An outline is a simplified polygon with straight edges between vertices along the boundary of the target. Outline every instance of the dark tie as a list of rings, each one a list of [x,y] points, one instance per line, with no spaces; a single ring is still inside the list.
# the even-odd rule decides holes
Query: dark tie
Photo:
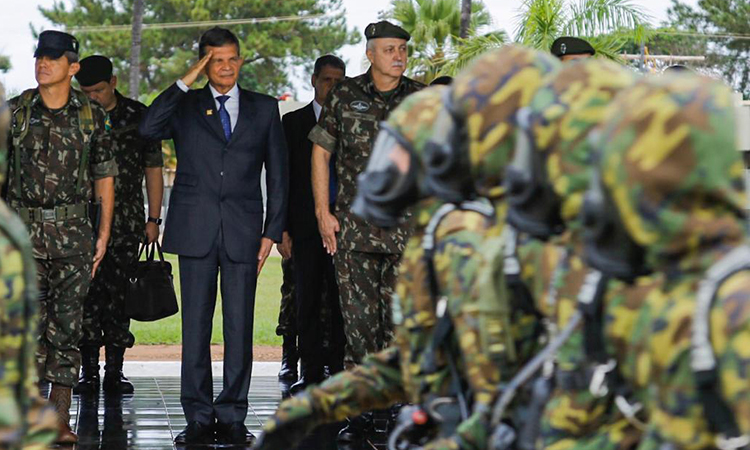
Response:
[[[225,136],[228,142],[232,136],[231,122],[229,114],[225,106],[226,101],[230,98],[228,95],[222,95],[215,98],[220,102],[219,115]]]

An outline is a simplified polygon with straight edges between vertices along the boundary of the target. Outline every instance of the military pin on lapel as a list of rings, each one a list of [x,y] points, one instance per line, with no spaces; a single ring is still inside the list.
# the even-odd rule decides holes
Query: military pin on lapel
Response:
[[[206,115],[208,116],[212,116],[213,114],[213,110],[211,109],[207,109],[206,111]]]

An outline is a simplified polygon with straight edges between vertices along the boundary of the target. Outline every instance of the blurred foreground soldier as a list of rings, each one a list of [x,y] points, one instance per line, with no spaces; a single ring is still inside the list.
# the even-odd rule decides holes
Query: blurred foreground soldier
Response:
[[[648,383],[648,423],[639,449],[746,449],[750,440],[750,373],[746,370],[750,363],[750,249],[747,245],[746,204],[743,162],[737,148],[732,92],[725,86],[707,78],[686,74],[646,78],[618,97],[610,108],[607,122],[594,134],[594,148],[602,153],[584,203],[584,213],[590,233],[587,239],[587,256],[593,265],[613,275],[642,272],[644,266],[665,276],[663,285],[646,299],[650,319],[645,325],[647,337],[641,350],[627,356],[646,362],[637,376]]]
[[[593,57],[596,52],[589,42],[579,38],[567,36],[555,39],[551,47],[551,53],[564,62],[579,59],[583,59]]]
[[[587,187],[593,157],[587,135],[604,117],[604,111],[618,93],[625,91],[638,80],[633,72],[607,60],[592,60],[567,63],[556,73],[548,77],[527,108],[518,112],[519,133],[513,163],[508,169],[506,179],[509,206],[508,222],[519,231],[559,247],[561,255],[552,275],[544,280],[544,296],[538,299],[538,306],[550,323],[550,339],[558,339],[557,334],[565,328],[578,309],[585,311],[585,319],[563,343],[554,359],[554,372],[546,373],[540,382],[547,384],[551,396],[545,403],[544,416],[534,418],[541,421],[541,438],[545,448],[582,448],[595,442],[598,448],[634,448],[640,440],[640,417],[626,417],[643,399],[634,400],[621,384],[600,384],[598,389],[591,391],[592,379],[599,366],[621,361],[622,353],[608,354],[602,317],[607,316],[607,337],[619,345],[618,351],[629,347],[635,321],[648,289],[648,282],[631,287],[620,286],[612,303],[603,302],[601,295],[609,284],[608,278],[589,268],[583,262],[583,226],[580,216],[583,195]],[[598,294],[588,303],[580,303],[581,293],[593,286]],[[617,368],[609,367],[607,381],[614,380],[624,364],[618,364]],[[615,301],[627,298],[627,304],[615,306]]]
[[[423,176],[421,156],[440,111],[445,88],[438,86],[410,96],[382,126],[366,170],[360,177],[359,192],[353,206],[354,212],[383,227],[399,225],[405,209],[417,203],[412,220],[416,222],[405,251],[393,306],[396,335],[394,344],[383,351],[366,357],[362,364],[329,380],[282,404],[267,426],[259,448],[268,449],[292,445],[318,424],[332,422],[376,408],[384,408],[407,401],[419,406],[403,409],[397,433],[399,440],[431,449],[446,448],[481,448],[488,431],[479,417],[470,416],[473,399],[490,400],[499,380],[497,366],[502,362],[503,332],[501,303],[493,300],[492,304],[477,304],[477,269],[483,266],[479,244],[494,225],[493,212],[488,203],[476,202],[461,209],[427,197],[421,188]],[[349,448],[365,448],[370,437],[362,421],[353,421],[349,429],[359,432],[358,439],[347,443]],[[437,329],[443,329],[444,338],[438,343],[432,338]],[[443,320],[437,310],[440,297],[446,310]],[[426,419],[420,423],[411,423],[415,414]]]
[[[502,383],[507,383],[538,348],[538,341],[542,328],[532,295],[532,289],[537,283],[534,279],[537,272],[550,273],[541,268],[548,266],[535,256],[528,259],[534,262],[531,275],[521,273],[521,260],[515,251],[514,231],[505,224],[507,211],[507,194],[504,187],[505,171],[514,154],[517,133],[516,112],[526,106],[540,87],[543,79],[559,68],[559,63],[550,55],[522,47],[508,46],[479,59],[467,73],[454,79],[451,96],[446,103],[446,109],[452,118],[450,125],[435,128],[435,142],[444,144],[433,146],[427,156],[427,185],[444,199],[456,202],[473,198],[474,192],[491,199],[502,234],[482,245],[489,267],[479,279],[487,280],[482,285],[481,290],[484,301],[502,302],[502,290],[489,288],[500,280],[507,281],[511,325],[507,332],[512,343],[506,351],[508,356],[506,363],[500,367]],[[516,436],[534,434],[526,427],[532,423],[521,408],[514,408],[503,418],[509,445],[519,446]],[[485,412],[485,423],[490,427],[490,412]]]
[[[50,400],[58,413],[60,430],[59,443],[73,443],[78,439],[68,426],[72,387],[76,385],[81,361],[78,346],[81,336],[83,304],[91,281],[106,252],[110,234],[114,200],[114,176],[118,171],[112,152],[110,134],[105,128],[105,111],[82,93],[71,88],[71,79],[78,71],[78,41],[71,35],[56,31],[45,31],[40,34],[35,56],[35,71],[38,88],[28,90],[10,101],[13,121],[7,194],[8,204],[26,224],[30,233],[40,289],[40,323],[37,362],[41,379],[51,382]],[[90,205],[93,200],[101,205],[100,212],[90,217]],[[98,233],[95,240],[92,219],[98,219]]]
[[[80,344],[82,359],[82,373],[74,393],[96,395],[99,390],[99,350],[102,345],[106,347],[106,361],[103,387],[106,393],[133,394],[133,386],[122,373],[124,350],[133,346],[135,339],[129,330],[130,320],[125,316],[124,305],[127,282],[127,268],[137,257],[139,245],[145,241],[151,243],[158,239],[163,188],[161,145],[159,141],[148,141],[138,135],[137,128],[146,106],[141,103],[124,97],[117,90],[117,77],[113,75],[111,61],[104,56],[90,56],[80,62],[81,69],[75,76],[85,94],[93,101],[101,105],[108,113],[106,125],[112,136],[113,150],[119,173],[115,180],[115,208],[110,242],[98,274],[93,280],[84,306],[83,335]],[[149,204],[148,221],[144,216],[143,180],[145,175]]]
[[[38,377],[35,365],[35,353],[37,344],[38,296],[35,265],[27,232],[22,222],[0,200],[0,399],[0,449],[46,449],[57,437],[57,415],[40,396],[37,386]],[[0,184],[5,181],[7,157],[6,146],[10,124],[11,114],[5,100],[4,88],[0,83]]]
[[[331,91],[323,107],[319,121],[308,137],[314,144],[312,152],[312,179],[316,214],[320,234],[327,252],[333,256],[347,343],[345,361],[349,367],[362,362],[364,355],[385,349],[392,337],[390,302],[396,279],[398,263],[409,231],[404,225],[390,229],[383,229],[352,214],[350,208],[357,190],[356,177],[364,171],[381,121],[409,95],[421,89],[423,85],[404,76],[407,63],[407,41],[411,38],[406,31],[385,21],[366,26],[367,54],[371,67],[366,73],[339,83]],[[334,157],[338,187],[334,212],[330,212],[329,195],[330,159]]]
[[[343,370],[345,339],[335,272],[331,255],[327,253],[322,241],[315,213],[315,206],[311,178],[312,153],[313,143],[307,136],[317,123],[322,111],[322,107],[333,87],[344,79],[346,66],[341,59],[333,55],[324,55],[316,60],[311,80],[315,95],[314,100],[301,109],[287,114],[282,118],[289,156],[290,188],[287,227],[280,249],[294,260],[295,307],[296,327],[301,368],[300,379],[290,389],[293,394],[303,390],[310,385],[320,383],[324,378],[324,366],[328,365],[330,374]],[[337,185],[335,176],[329,178],[327,206],[329,212],[333,212]],[[324,353],[323,346],[325,331],[330,335],[329,350]],[[321,324],[324,315],[331,316],[324,328]]]

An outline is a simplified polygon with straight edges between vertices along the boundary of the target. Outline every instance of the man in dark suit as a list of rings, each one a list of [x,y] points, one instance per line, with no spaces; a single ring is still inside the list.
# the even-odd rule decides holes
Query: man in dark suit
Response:
[[[345,338],[332,257],[325,251],[318,229],[311,180],[312,143],[307,136],[316,123],[328,93],[335,84],[344,79],[346,66],[341,59],[332,55],[326,55],[316,61],[311,81],[315,94],[314,100],[306,106],[283,116],[283,125],[289,154],[290,188],[287,230],[279,250],[282,255],[291,253],[294,261],[296,314],[297,320],[298,348],[301,364],[300,378],[291,388],[292,393],[299,392],[311,384],[317,384],[324,379],[324,365],[328,364],[330,372],[335,373],[343,368]],[[322,308],[330,308],[331,348],[326,361],[323,356],[323,331],[320,326]],[[329,204],[333,205],[335,198],[335,181],[331,179]]]
[[[247,399],[252,367],[253,316],[256,281],[274,242],[280,242],[285,225],[288,184],[287,153],[276,99],[239,88],[236,82],[242,65],[237,38],[227,29],[214,28],[204,33],[199,42],[199,61],[179,80],[156,98],[142,120],[139,131],[145,138],[174,140],[178,165],[163,237],[163,250],[179,255],[182,302],[182,343],[181,403],[189,425],[174,441],[179,444],[211,444],[215,439],[223,444],[242,445],[253,438],[244,425],[248,407]],[[219,271],[220,271],[225,350],[222,392],[213,400],[210,349],[210,339]],[[261,169],[266,165],[267,201],[265,225],[261,188]],[[188,89],[203,72],[209,81],[203,89]]]

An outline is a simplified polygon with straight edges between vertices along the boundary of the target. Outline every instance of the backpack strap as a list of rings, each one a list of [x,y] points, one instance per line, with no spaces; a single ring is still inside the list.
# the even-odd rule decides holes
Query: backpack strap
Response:
[[[739,246],[727,254],[708,269],[698,288],[691,335],[691,367],[695,376],[700,400],[703,406],[705,417],[712,431],[717,434],[716,445],[723,450],[731,450],[748,447],[750,443],[750,436],[741,434],[731,409],[721,398],[719,385],[718,364],[710,339],[710,311],[718,290],[724,281],[739,271],[750,270],[750,246]]]
[[[21,94],[18,106],[12,113],[12,119],[11,132],[13,148],[13,155],[14,173],[15,177],[14,182],[19,195],[21,191],[21,144],[29,132],[32,101],[38,89],[28,89]]]
[[[79,127],[84,143],[79,167],[76,188],[76,192],[79,198],[83,199],[83,180],[86,169],[87,171],[91,140],[96,128],[95,125],[91,104],[89,100],[86,96],[76,92],[81,103],[81,105],[78,110],[78,117]]]

